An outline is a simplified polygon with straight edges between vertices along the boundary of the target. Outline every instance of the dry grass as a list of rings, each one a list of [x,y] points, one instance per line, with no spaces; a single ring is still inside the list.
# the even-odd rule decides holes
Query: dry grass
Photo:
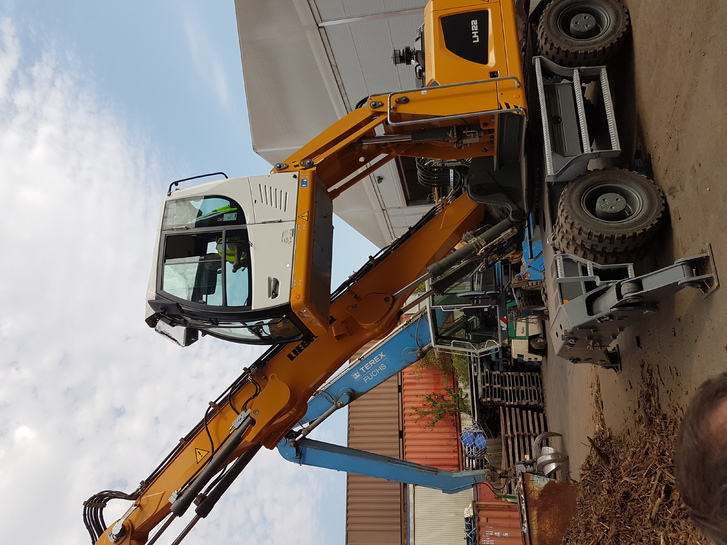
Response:
[[[615,434],[605,425],[598,381],[592,386],[596,404],[597,433],[590,439],[591,449],[581,470],[578,501],[578,512],[562,544],[578,545],[673,544],[711,544],[689,521],[686,507],[681,500],[675,482],[673,458],[674,443],[682,412],[673,406],[663,411],[659,396],[660,375],[647,365],[643,365],[639,406],[634,427],[630,430]]]

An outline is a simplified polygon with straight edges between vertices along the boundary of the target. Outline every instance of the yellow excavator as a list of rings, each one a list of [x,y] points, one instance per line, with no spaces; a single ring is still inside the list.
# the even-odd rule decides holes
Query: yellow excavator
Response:
[[[418,47],[397,50],[394,61],[415,65],[419,87],[374,95],[263,176],[218,180],[180,189],[175,181],[164,201],[147,301],[147,324],[185,347],[206,334],[234,342],[272,345],[209,408],[203,418],[132,494],[105,490],[85,502],[84,519],[94,544],[153,544],[176,517],[181,517],[194,504],[195,518],[174,543],[178,543],[210,509],[261,447],[274,448],[304,415],[310,396],[366,342],[384,337],[397,325],[406,300],[426,278],[461,277],[472,262],[488,264],[517,253],[526,221],[546,192],[557,194],[585,173],[588,159],[619,154],[605,69],[580,66],[602,64],[614,55],[623,42],[628,26],[628,13],[617,0],[559,0],[532,2],[521,18],[529,22],[518,27],[515,1],[429,0]],[[410,231],[368,262],[332,294],[330,284],[333,202],[336,197],[397,155],[416,158],[423,177],[445,177],[450,187],[437,189],[437,203]],[[575,213],[559,241],[573,255],[622,257],[647,245],[663,215],[663,197],[651,181],[634,188],[615,171],[608,184],[591,186],[582,212],[590,229],[634,231],[625,247],[594,245],[584,238]],[[588,130],[586,90],[597,86],[609,125],[611,149],[593,150]],[[101,512],[111,499],[126,499],[132,504],[120,519],[107,526]],[[613,209],[597,212],[590,201],[610,200]],[[619,196],[631,201],[622,207]]]

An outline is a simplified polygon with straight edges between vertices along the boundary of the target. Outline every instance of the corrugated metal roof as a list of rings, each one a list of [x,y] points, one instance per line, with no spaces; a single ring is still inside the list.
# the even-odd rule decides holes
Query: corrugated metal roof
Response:
[[[347,545],[402,545],[405,534],[405,519],[403,513],[405,502],[402,484],[354,474],[349,474],[347,478],[347,504],[346,541]],[[349,406],[348,447],[401,458],[400,421],[399,378],[395,376],[370,391]]]
[[[327,21],[380,14],[407,10],[413,8],[421,8],[425,3],[421,0],[317,0],[316,3],[318,7],[321,19]]]
[[[408,66],[394,66],[391,60],[392,49],[414,44],[415,31],[423,21],[422,13],[426,0],[268,0],[263,2],[235,0],[248,110],[254,149],[271,164],[282,161],[352,108],[357,101],[371,92],[385,92],[415,87],[413,69]],[[385,166],[337,198],[334,205],[335,213],[381,248],[406,231],[430,206],[407,206],[395,167]]]
[[[461,444],[459,439],[460,431],[459,419],[452,416],[446,415],[433,426],[427,427],[427,422],[419,418],[414,409],[424,407],[423,396],[434,393],[445,393],[445,388],[456,388],[454,376],[444,377],[437,368],[424,368],[416,366],[411,366],[403,371],[404,456],[406,460],[450,471],[459,471],[462,466]]]

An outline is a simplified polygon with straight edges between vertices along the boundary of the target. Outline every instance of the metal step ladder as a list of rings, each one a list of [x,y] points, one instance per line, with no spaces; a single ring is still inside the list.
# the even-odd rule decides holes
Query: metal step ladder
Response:
[[[602,66],[592,67],[564,68],[543,57],[535,56],[533,60],[535,71],[544,140],[546,178],[547,182],[568,181],[586,172],[588,161],[598,158],[617,157],[621,152],[613,105],[606,68]],[[591,143],[592,130],[589,129],[584,96],[583,81],[597,81],[600,94],[599,104],[593,103],[594,108],[600,108],[599,116],[605,117],[608,127],[609,140],[608,147],[604,149],[595,149]]]

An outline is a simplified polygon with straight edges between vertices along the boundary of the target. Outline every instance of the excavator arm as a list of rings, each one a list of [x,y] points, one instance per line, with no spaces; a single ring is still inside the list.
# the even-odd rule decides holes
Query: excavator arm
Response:
[[[223,469],[237,460],[248,461],[260,447],[273,448],[304,415],[310,397],[352,354],[369,341],[383,337],[395,327],[404,301],[414,288],[411,284],[422,275],[429,264],[442,258],[457,244],[465,233],[474,229],[484,218],[484,208],[463,195],[452,202],[440,205],[418,225],[379,256],[371,260],[354,278],[352,283],[336,294],[331,302],[329,327],[314,338],[276,346],[261,357],[209,408],[203,420],[191,431],[157,471],[132,495],[133,505],[124,517],[97,535],[102,518],[97,512],[104,503],[104,497],[97,497],[87,505],[87,520],[96,522],[96,528],[90,528],[94,542],[139,545],[147,543],[153,530],[166,519],[183,515],[193,501],[199,502],[198,511],[204,513],[204,503],[199,497],[215,480]]]

